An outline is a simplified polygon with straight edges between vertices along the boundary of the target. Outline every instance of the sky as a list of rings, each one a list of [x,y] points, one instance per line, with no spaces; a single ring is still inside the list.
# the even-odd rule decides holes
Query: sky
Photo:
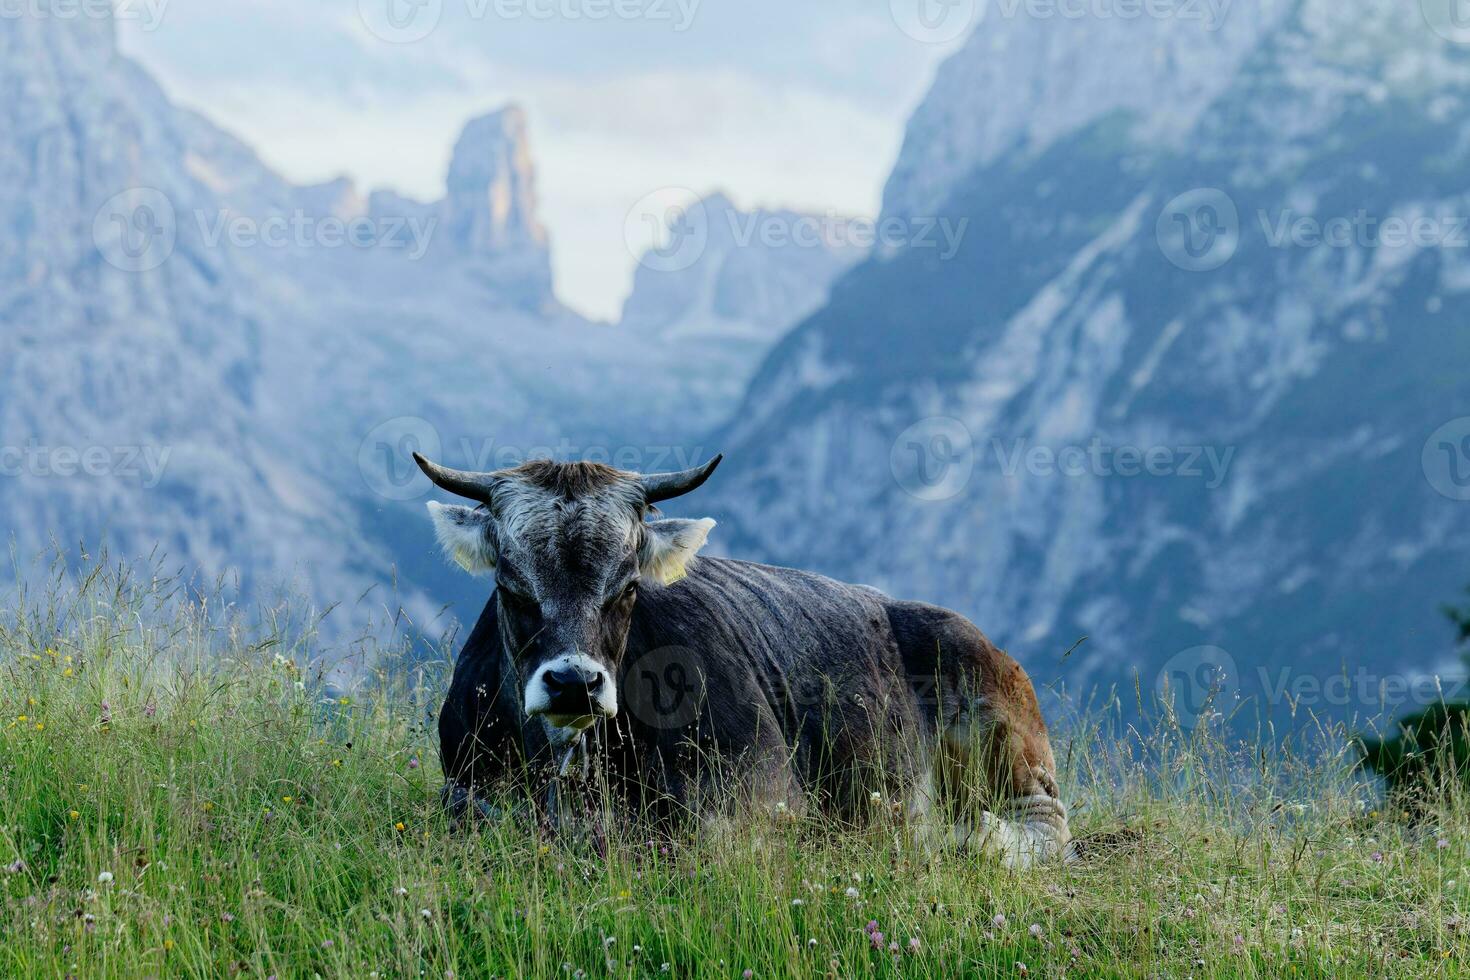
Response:
[[[740,206],[786,207],[824,214],[875,215],[909,115],[927,88],[936,66],[960,39],[913,29],[911,7],[945,0],[388,0],[123,0],[118,26],[122,49],[150,69],[175,101],[201,112],[252,145],[266,162],[294,181],[307,184],[348,174],[365,190],[388,188],[427,200],[440,197],[453,144],[466,120],[515,101],[528,111],[542,221],[550,229],[557,293],[569,306],[598,319],[616,319],[647,232],[627,217],[646,196],[671,187],[700,194],[723,189]]]

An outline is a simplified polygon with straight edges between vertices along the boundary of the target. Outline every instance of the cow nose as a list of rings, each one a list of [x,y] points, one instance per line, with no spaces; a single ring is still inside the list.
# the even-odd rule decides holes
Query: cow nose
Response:
[[[526,692],[525,710],[528,716],[545,715],[556,725],[584,727],[597,717],[610,717],[616,713],[615,682],[608,669],[587,657],[578,655],[560,658],[543,666],[534,677]]]
[[[548,693],[554,698],[560,695],[580,693],[592,694],[597,692],[604,682],[604,674],[600,671],[593,672],[574,667],[547,670],[544,676],[544,680]]]

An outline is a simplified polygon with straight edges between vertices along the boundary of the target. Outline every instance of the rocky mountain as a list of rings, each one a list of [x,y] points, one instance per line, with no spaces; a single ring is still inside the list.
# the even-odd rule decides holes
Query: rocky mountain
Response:
[[[310,591],[370,584],[344,570],[369,556],[327,509],[311,505],[312,487],[276,454],[254,421],[263,395],[261,352],[264,327],[230,256],[209,246],[194,223],[177,217],[219,210],[217,194],[194,175],[183,126],[157,85],[117,54],[110,21],[39,16],[9,17],[0,40],[0,89],[5,92],[4,145],[0,152],[0,342],[0,446],[4,447],[0,521],[24,562],[54,541],[68,548],[109,537],[120,552],[136,556],[157,550],[185,560],[209,577],[228,572],[249,589],[291,579]],[[334,568],[300,564],[300,542],[336,541]]]
[[[645,256],[635,273],[633,291],[625,302],[620,323],[644,337],[668,343],[694,334],[707,339],[757,338],[769,344],[797,320],[804,318],[825,303],[829,283],[867,253],[849,218],[760,209],[741,210],[724,193],[715,193],[670,216],[670,241]]]
[[[511,106],[469,122],[456,145],[447,178],[447,193],[437,216],[440,226],[434,238],[435,253],[452,261],[477,263],[488,277],[487,283],[535,310],[553,302],[548,234],[538,220],[534,171],[525,112],[517,106]]]
[[[721,547],[866,582],[963,609],[1046,682],[1080,693],[1117,684],[1131,704],[1135,671],[1146,692],[1168,680],[1187,723],[1209,704],[1252,717],[1364,717],[1438,697],[1423,675],[1453,664],[1436,608],[1470,579],[1470,179],[1470,51],[1413,6],[1337,0],[1235,3],[1217,26],[1179,19],[1007,18],[997,4],[943,69],[913,122],[885,199],[889,218],[970,220],[953,256],[917,244],[874,256],[834,285],[830,302],[786,337],[764,363],[719,444],[730,460],[701,503],[721,521]]]
[[[884,216],[936,215],[960,181],[1009,153],[1039,154],[1059,140],[1114,113],[1132,116],[1135,135],[1153,144],[1182,149],[1197,120],[1238,77],[1244,63],[1293,6],[1293,0],[1246,0],[1227,4],[1185,3],[1159,5],[1162,16],[1030,16],[1028,7],[1009,2],[983,5],[979,21],[964,50],[941,65],[931,90],[910,121],[901,153],[884,192]]]
[[[386,190],[364,192],[345,179],[299,187],[265,166],[251,148],[197,114],[176,108],[143,70],[118,54],[109,19],[58,15],[42,0],[0,32],[0,133],[0,430],[0,522],[13,540],[22,571],[54,541],[68,551],[106,539],[115,554],[133,559],[156,552],[202,579],[231,578],[248,598],[263,598],[282,586],[326,605],[367,597],[323,624],[329,634],[349,637],[370,628],[373,611],[407,610],[410,623],[433,634],[451,619],[477,615],[484,588],[450,572],[436,553],[421,507],[430,489],[407,459],[414,448],[460,466],[501,466],[544,455],[591,457],[656,471],[686,465],[701,452],[700,437],[725,416],[775,334],[820,303],[841,264],[809,250],[787,257],[805,280],[795,284],[778,250],[715,248],[684,271],[733,284],[675,309],[681,337],[589,322],[554,301],[546,231],[538,219],[528,120],[513,106],[469,122],[455,148],[442,200],[421,203]],[[744,330],[741,341],[706,350],[701,335]]]
[[[619,326],[639,343],[677,352],[714,368],[690,376],[678,399],[701,415],[705,431],[723,422],[746,389],[762,357],[790,328],[825,304],[831,283],[868,253],[858,228],[847,218],[760,209],[741,210],[723,193],[714,193],[668,215],[668,241],[646,253],[635,272],[633,288],[623,307]]]

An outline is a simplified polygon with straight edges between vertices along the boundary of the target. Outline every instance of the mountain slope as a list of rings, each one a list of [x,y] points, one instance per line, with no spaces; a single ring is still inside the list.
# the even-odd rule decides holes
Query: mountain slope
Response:
[[[965,63],[991,54],[980,29],[916,116],[904,158],[974,161],[964,175],[914,188],[902,162],[887,195],[895,214],[943,198],[939,212],[977,227],[951,262],[917,248],[871,260],[834,286],[832,302],[793,332],[767,360],[722,441],[732,461],[716,491],[726,548],[867,581],[964,609],[1046,681],[1065,680],[1075,689],[1169,676],[1198,710],[1219,666],[1228,710],[1238,694],[1282,716],[1292,700],[1325,714],[1373,713],[1379,682],[1443,666],[1451,651],[1434,629],[1436,602],[1464,584],[1470,508],[1438,461],[1440,426],[1470,414],[1470,294],[1460,215],[1470,214],[1467,54],[1426,29],[1416,10],[1311,1],[1274,8],[1275,25],[1241,55],[1232,35],[1194,35],[1202,64],[1235,63],[1183,131],[1161,135],[1160,118],[1179,118],[1169,95],[1140,106],[1101,91],[1095,111],[1072,105],[1072,80]],[[957,135],[934,136],[934,119],[987,131],[982,105],[1041,110],[1062,100],[1077,126],[1036,139],[973,139],[985,152],[954,155]],[[1353,232],[1346,246],[1311,245],[1310,229],[1362,212],[1376,221],[1428,219],[1427,245]],[[1103,47],[1073,35],[1070,49],[1051,51],[1085,78],[1100,66],[1144,62],[1148,32]],[[990,88],[959,93],[944,78],[985,77]],[[1346,693],[1322,689],[1345,665],[1355,680]]]
[[[261,395],[261,324],[241,297],[246,291],[229,256],[203,242],[194,223],[176,217],[218,210],[214,193],[195,177],[171,107],[157,86],[116,52],[110,20],[27,15],[9,19],[0,44],[0,89],[5,90],[5,143],[0,152],[0,312],[0,443],[7,448],[0,498],[6,528],[25,557],[54,541],[68,548],[107,536],[118,552],[134,556],[158,549],[212,577],[230,571],[247,589],[299,575],[310,592],[334,576],[329,569],[297,565],[294,543],[320,541],[332,522],[306,502],[311,490],[275,458],[250,422]]]

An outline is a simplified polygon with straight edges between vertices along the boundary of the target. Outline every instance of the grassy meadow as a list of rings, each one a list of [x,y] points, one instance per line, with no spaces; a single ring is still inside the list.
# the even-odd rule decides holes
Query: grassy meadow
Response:
[[[447,661],[378,675],[348,696],[327,697],[313,666],[313,634],[266,614],[219,610],[166,579],[140,581],[100,565],[89,579],[15,597],[0,617],[0,977],[499,977],[1059,976],[1181,977],[1456,976],[1467,970],[1470,808],[1456,799],[1421,820],[1385,810],[1373,785],[1353,776],[1338,733],[1244,746],[1162,721],[1143,733],[1110,721],[1106,710],[1061,721],[1054,736],[1076,834],[1086,839],[1083,860],[1014,874],[981,859],[917,852],[900,826],[881,818],[860,834],[789,819],[667,841],[622,830],[603,857],[577,840],[546,839],[517,818],[456,834],[441,815],[434,717],[448,679]]]

